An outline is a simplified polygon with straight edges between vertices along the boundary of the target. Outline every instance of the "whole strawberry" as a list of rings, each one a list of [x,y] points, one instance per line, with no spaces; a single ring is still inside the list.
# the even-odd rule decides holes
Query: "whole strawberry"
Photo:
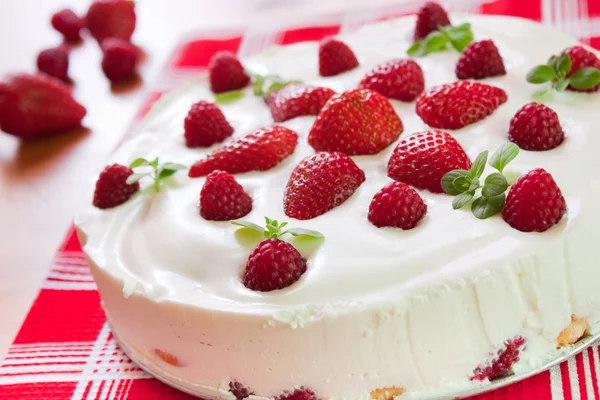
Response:
[[[191,148],[198,147],[208,147],[216,143],[221,142],[232,135],[234,131],[219,108],[214,104],[204,101],[200,101],[192,105],[184,122],[184,135],[187,147]]]
[[[67,42],[75,42],[80,40],[80,31],[84,24],[81,18],[76,15],[71,9],[63,9],[52,15],[51,22],[54,29],[62,34],[64,38]]]
[[[89,8],[85,19],[87,28],[98,42],[102,43],[104,39],[111,38],[117,38],[129,41],[136,27],[136,16],[134,6],[134,1],[126,0],[95,0]]]
[[[544,232],[559,222],[566,211],[566,202],[558,186],[551,175],[543,169],[535,169],[520,177],[510,188],[502,212],[504,220],[512,227],[523,232]]]
[[[274,121],[277,122],[283,122],[304,115],[317,115],[326,103],[336,92],[328,88],[298,84],[290,84],[264,98],[265,102],[269,108]]]
[[[229,141],[206,158],[195,163],[189,170],[189,177],[196,177],[204,176],[215,170],[222,170],[233,174],[251,171],[263,171],[272,168],[294,152],[299,136],[293,131],[282,126],[273,126],[259,129],[243,137]]]
[[[426,189],[436,193],[442,193],[441,179],[446,173],[456,169],[468,170],[471,166],[471,162],[461,145],[447,132],[432,130],[414,134],[402,140],[395,149],[388,163],[388,176],[393,179],[413,186],[420,189]]]
[[[352,50],[344,43],[332,37],[327,37],[321,41],[319,48],[319,71],[320,75],[325,77],[334,76],[353,69],[360,65]]]
[[[5,132],[26,139],[49,135],[66,131],[80,127],[81,121],[86,113],[86,109],[73,99],[70,88],[57,79],[44,75],[17,74],[8,76],[0,85],[0,128]]]
[[[391,182],[374,195],[369,208],[368,218],[371,223],[378,227],[397,227],[406,230],[414,228],[417,224],[425,215],[427,210],[427,206],[416,191],[404,183],[400,182]]]
[[[507,95],[505,91],[496,87],[479,83],[463,81],[459,81],[434,87],[421,95],[416,104],[416,112],[426,124],[434,128],[445,129],[458,129],[479,121],[492,114],[494,110],[507,101]]]
[[[250,76],[246,73],[242,64],[233,53],[227,51],[223,51],[215,54],[211,59],[209,63],[209,77],[211,89],[214,93],[220,93],[244,88],[250,83]]]
[[[39,71],[58,79],[66,81],[68,77],[69,57],[69,51],[63,46],[58,46],[58,47],[42,50],[37,57],[37,67]]]
[[[131,168],[118,164],[113,164],[105,168],[101,173],[96,183],[93,201],[94,206],[101,209],[106,209],[115,207],[124,203],[139,190],[139,182],[131,184],[126,183],[127,178],[134,173]]]
[[[227,221],[241,218],[248,214],[252,209],[252,199],[235,179],[232,175],[224,171],[217,170],[212,172],[208,175],[200,193],[200,214],[205,220],[222,221]]]
[[[276,396],[276,400],[317,400],[318,398],[313,390],[303,387],[290,391],[286,391],[277,397]]]
[[[124,81],[134,76],[136,71],[137,57],[137,50],[130,42],[122,39],[114,38],[109,38],[102,41],[101,47],[103,52],[103,56],[101,66],[106,77],[113,83]]]
[[[385,148],[397,139],[403,130],[402,122],[387,98],[375,92],[364,89],[356,89],[332,96],[319,113],[309,133],[308,142],[316,151],[337,151],[352,155],[376,154]]]
[[[574,46],[566,49],[565,51],[569,56],[572,63],[572,67],[570,71],[566,76],[568,78],[572,76],[577,71],[585,67],[592,67],[600,70],[600,59],[593,53],[580,46]],[[584,92],[597,92],[600,88],[600,84],[599,84],[589,89],[577,89],[570,85],[568,86],[568,90]]]
[[[446,12],[440,5],[434,2],[426,2],[419,11],[417,15],[417,20],[413,37],[415,42],[429,35],[430,33],[438,30],[439,26],[446,26],[450,25],[450,21]]]
[[[508,139],[516,144],[522,149],[526,150],[539,151],[551,150],[561,144],[564,139],[564,132],[562,128],[557,114],[550,108],[542,104],[533,102],[527,104],[517,111],[510,123],[508,134]]]
[[[506,74],[504,63],[498,49],[492,40],[484,40],[476,42],[472,42],[463,52],[457,63],[455,72],[458,79],[480,79],[502,75]]]
[[[514,364],[519,361],[520,352],[525,344],[525,339],[519,336],[515,338],[508,340],[504,343],[504,348],[498,351],[497,355],[487,366],[478,366],[474,371],[474,375],[471,380],[481,381],[486,380],[493,381],[508,376],[510,373]]]
[[[363,89],[368,89],[379,93],[387,97],[402,101],[410,102],[417,98],[424,90],[424,79],[422,70],[416,62],[409,60],[394,59],[375,66],[361,81],[359,87]]]
[[[364,172],[357,166],[351,158],[342,153],[320,152],[306,158],[294,169],[288,181],[284,194],[284,212],[289,217],[304,220],[315,218],[338,206],[348,199],[365,180]]]

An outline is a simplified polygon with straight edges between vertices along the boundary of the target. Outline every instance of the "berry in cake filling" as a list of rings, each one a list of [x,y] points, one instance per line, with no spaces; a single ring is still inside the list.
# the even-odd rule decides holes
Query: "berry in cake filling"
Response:
[[[327,37],[321,41],[319,48],[319,74],[324,77],[334,76],[353,69],[360,65],[352,50],[344,43],[332,37]]]
[[[498,49],[492,40],[484,40],[476,42],[472,42],[463,52],[457,63],[455,72],[458,79],[480,79],[502,75],[506,74],[504,63]]]
[[[560,123],[558,116],[554,110],[542,104],[533,102],[527,104],[517,111],[510,123],[508,134],[508,139],[512,142],[518,145],[521,149],[535,151],[541,151],[550,150],[556,147],[562,143],[565,135]]]
[[[589,334],[588,330],[589,326],[588,322],[586,318],[576,318],[573,314],[571,317],[571,323],[562,331],[561,331],[556,340],[557,344],[557,348],[559,348],[570,345],[576,343],[584,337]]]
[[[397,396],[401,396],[405,391],[403,388],[394,386],[390,387],[379,388],[374,390],[370,392],[370,398],[373,400],[393,400]]]
[[[237,381],[230,381],[229,384],[229,391],[235,396],[237,400],[240,400],[249,397],[249,396],[254,394],[251,390],[246,387],[241,383]]]
[[[208,175],[200,193],[200,214],[205,220],[222,221],[226,221],[241,218],[248,214],[252,209],[252,199],[235,179],[232,175],[224,171],[217,170],[212,172]]]
[[[308,142],[316,151],[336,151],[351,155],[377,154],[397,139],[403,130],[403,124],[388,99],[377,92],[364,89],[355,89],[332,96],[319,113],[309,133]]]
[[[290,391],[285,391],[280,395],[276,397],[276,400],[318,400],[318,398],[314,392],[310,389],[303,387]]]
[[[486,365],[477,367],[474,371],[471,380],[481,381],[486,380],[493,381],[508,376],[512,373],[512,367],[519,359],[520,351],[524,349],[525,339],[519,336],[513,339],[507,340],[504,344],[504,348],[498,351],[497,356]]]
[[[163,180],[175,174],[176,172],[187,168],[185,165],[171,162],[161,163],[159,161],[158,157],[151,161],[139,157],[130,164],[130,168],[136,169],[137,168],[142,168],[143,172],[137,172],[129,176],[127,179],[127,184],[133,184],[146,177],[149,177],[153,180],[155,191],[159,192]]]
[[[67,42],[75,42],[81,39],[80,35],[80,31],[84,24],[83,20],[79,17],[70,9],[63,9],[52,15],[51,24],[55,30],[61,33]]]
[[[348,199],[365,180],[365,174],[354,162],[350,157],[342,153],[319,152],[304,159],[293,171],[289,179],[284,192],[284,212],[288,217],[303,220],[315,218],[338,206]]]
[[[124,203],[134,194],[139,190],[139,182],[127,183],[127,179],[135,173],[132,169],[126,166],[118,164],[113,164],[105,168],[101,173],[96,183],[93,201],[94,206],[101,209],[106,209],[115,207]]]
[[[232,53],[227,51],[223,51],[215,54],[211,59],[209,63],[209,78],[211,89],[214,93],[221,93],[244,88],[250,83],[251,77],[247,74],[238,58]]]
[[[101,66],[105,75],[111,82],[115,83],[123,81],[135,76],[138,56],[136,47],[127,40],[116,38],[108,38],[103,40],[101,45],[103,56]]]
[[[134,6],[134,1],[124,0],[95,0],[89,8],[85,18],[86,26],[89,31],[100,44],[105,38],[117,38],[126,40],[130,39],[135,29],[136,23],[136,16]]]
[[[186,146],[190,148],[199,147],[208,147],[212,145],[223,141],[233,134],[234,130],[228,122],[222,112],[216,105],[204,101],[200,101],[192,105],[184,122],[184,134]]]
[[[472,42],[474,37],[469,23],[465,23],[458,26],[454,26],[446,27],[440,26],[439,29],[431,33],[426,37],[417,41],[407,50],[407,54],[412,57],[422,57],[432,53],[444,51],[453,47],[456,51],[461,52]]]
[[[450,25],[450,21],[447,13],[442,6],[435,2],[427,2],[418,10],[417,19],[413,36],[414,42],[427,37],[430,33],[438,31],[440,26],[444,27]]]
[[[300,116],[309,115],[317,115],[326,103],[335,93],[332,89],[314,86],[298,84],[292,84],[278,90],[265,97],[265,102],[269,108],[274,121],[277,122],[283,122]]]
[[[444,174],[454,169],[465,170],[471,168],[471,162],[461,145],[450,134],[440,131],[432,130],[414,134],[402,140],[395,149],[388,163],[388,176],[393,179],[413,186],[420,189],[426,189],[436,193],[442,193],[442,188],[440,182]]]
[[[427,206],[417,192],[406,184],[401,182],[391,182],[374,195],[369,208],[368,218],[371,223],[378,227],[397,227],[406,230],[414,228],[417,224],[425,215],[427,210]]]
[[[154,349],[154,353],[163,361],[168,364],[172,366],[182,366],[177,358],[177,357],[172,354],[159,349]]]
[[[272,126],[259,129],[241,138],[234,139],[227,142],[206,158],[195,163],[189,170],[189,177],[199,177],[204,176],[215,170],[222,170],[233,174],[251,171],[264,171],[272,168],[294,152],[299,136],[293,131],[282,126]]]
[[[37,57],[37,67],[39,71],[58,79],[65,81],[68,79],[69,55],[69,51],[67,47],[63,45],[56,47],[42,50]]]
[[[411,60],[394,59],[380,64],[374,67],[360,82],[359,88],[364,89],[368,89],[379,93],[386,97],[402,101],[409,102],[414,100],[423,92],[425,83],[421,67],[415,62]]]
[[[495,109],[507,101],[507,95],[505,91],[499,88],[481,83],[460,81],[452,83],[445,84],[434,87],[419,97],[416,104],[416,112],[426,124],[432,127],[442,129],[458,129],[482,120],[493,113]]]

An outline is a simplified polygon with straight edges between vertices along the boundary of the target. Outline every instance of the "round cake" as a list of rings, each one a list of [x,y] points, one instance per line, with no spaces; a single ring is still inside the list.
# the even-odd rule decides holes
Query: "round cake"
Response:
[[[415,17],[403,17],[369,25],[336,38],[333,51],[346,51],[347,71],[323,71],[324,43],[308,42],[273,48],[240,61],[254,80],[241,93],[229,90],[216,96],[218,83],[206,76],[158,101],[130,138],[117,149],[108,164],[120,164],[132,190],[119,192],[122,204],[112,207],[114,196],[89,206],[76,217],[76,226],[114,333],[137,361],[182,388],[207,398],[352,399],[432,398],[489,385],[490,381],[531,371],[560,356],[585,335],[598,333],[600,318],[600,246],[594,243],[600,232],[600,160],[595,149],[600,146],[597,124],[600,94],[565,89],[569,70],[555,55],[580,43],[563,33],[523,19],[491,16],[452,15],[452,25],[418,43],[422,57],[413,58],[423,72],[424,90],[416,85],[414,100],[385,99],[386,83],[377,88],[374,76],[398,67],[418,71],[412,64],[388,61],[409,59],[405,52],[414,44]],[[461,53],[448,44],[445,50],[422,54],[433,38],[460,36],[468,22],[478,44],[491,39],[504,65],[483,79],[454,84],[467,51],[476,57],[477,47]],[[234,132],[205,146],[191,145],[187,130],[193,104],[220,110]],[[275,106],[279,87],[294,82],[332,90],[314,92],[324,104],[292,119]],[[267,263],[263,241],[279,247],[290,271],[267,288],[260,270]],[[435,153],[439,144],[453,159],[397,166],[422,149]],[[346,141],[332,133],[352,128],[357,120],[367,125],[367,137]],[[541,94],[530,71],[537,66],[541,76],[550,68],[553,89]],[[219,198],[226,202],[233,190],[236,204],[227,210],[240,219],[213,213]],[[244,165],[247,149],[258,142],[278,149],[255,147],[253,168]],[[219,164],[220,149],[227,147],[240,161]],[[332,185],[340,185],[328,206],[318,203]],[[265,98],[257,79],[276,79]],[[542,115],[546,129],[535,130],[535,115]],[[331,170],[311,170],[321,157]],[[265,216],[270,230],[252,233],[252,223],[265,227]],[[224,130],[218,113],[210,132]],[[423,173],[417,177],[405,168],[419,168]],[[361,101],[376,102],[364,112]],[[345,182],[332,182],[340,170]],[[181,167],[170,162],[194,168],[174,173]],[[135,179],[126,171],[133,162]],[[202,191],[217,190],[201,200]],[[306,185],[318,185],[304,196]],[[235,226],[229,219],[248,221]],[[399,212],[393,224],[390,211]],[[534,120],[519,121],[521,114]]]

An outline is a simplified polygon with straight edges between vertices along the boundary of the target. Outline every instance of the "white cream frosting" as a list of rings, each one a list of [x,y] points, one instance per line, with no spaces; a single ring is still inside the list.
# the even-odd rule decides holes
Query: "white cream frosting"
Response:
[[[501,342],[518,334],[526,337],[528,347],[516,369],[523,372],[553,357],[553,340],[568,323],[571,313],[588,318],[594,327],[600,320],[600,300],[596,294],[600,278],[600,250],[593,240],[600,232],[597,200],[600,196],[600,136],[595,122],[600,105],[600,95],[567,92],[548,95],[542,100],[557,112],[567,137],[557,149],[544,152],[522,152],[506,171],[515,176],[541,166],[552,174],[566,198],[568,211],[560,223],[544,233],[523,233],[513,229],[498,215],[484,221],[476,219],[468,210],[452,211],[450,196],[419,191],[428,206],[427,215],[413,231],[375,227],[366,220],[372,196],[390,181],[385,169],[396,142],[375,156],[352,157],[366,175],[366,180],[344,204],[308,222],[291,220],[283,214],[283,190],[294,167],[314,151],[306,141],[315,116],[300,117],[281,124],[297,132],[300,140],[293,154],[272,170],[235,175],[237,180],[253,198],[253,211],[243,219],[262,224],[265,216],[324,233],[325,240],[319,247],[297,246],[308,261],[308,270],[298,282],[282,290],[262,294],[243,287],[240,278],[255,241],[242,240],[228,222],[205,221],[198,213],[199,194],[205,178],[190,178],[180,172],[156,194],[148,181],[129,202],[112,210],[97,210],[91,204],[76,217],[76,226],[86,239],[84,249],[99,284],[108,315],[121,337],[151,360],[150,348],[160,348],[182,357],[187,368],[163,367],[184,380],[207,386],[222,386],[232,377],[248,383],[257,393],[272,397],[283,389],[304,384],[331,398],[365,397],[370,390],[386,385],[402,386],[414,393],[436,393],[471,385],[467,375]],[[508,75],[484,80],[507,91],[508,101],[483,121],[451,132],[473,160],[483,149],[492,152],[506,141],[510,118],[541,89],[524,81],[527,71],[577,41],[564,34],[525,20],[504,17],[454,16],[453,23],[470,22],[477,40],[492,38],[504,59]],[[406,17],[364,27],[357,32],[340,36],[358,56],[360,67],[336,77],[325,78],[318,76],[318,44],[311,42],[271,48],[243,61],[246,68],[256,73],[275,74],[340,91],[355,88],[365,73],[378,63],[394,58],[404,58],[411,41],[414,17]],[[127,164],[138,156],[191,164],[214,149],[186,149],[183,139],[183,121],[191,105],[200,99],[214,101],[204,75],[194,83],[160,100],[134,133],[115,153],[110,161]],[[273,123],[267,106],[247,88],[244,100],[220,106],[238,137]],[[417,59],[424,72],[426,88],[456,80],[454,70],[459,53],[448,51]],[[415,113],[414,104],[391,101],[405,127],[400,140],[415,132],[429,129]],[[209,323],[204,333],[223,345],[190,349],[198,341],[176,342],[188,333],[201,331]],[[196,360],[208,357],[213,365],[192,368]],[[238,344],[238,353],[228,360],[224,347],[234,348]],[[270,340],[268,345],[248,342],[249,338]],[[153,320],[161,325],[147,332]],[[311,355],[320,355],[317,369]]]

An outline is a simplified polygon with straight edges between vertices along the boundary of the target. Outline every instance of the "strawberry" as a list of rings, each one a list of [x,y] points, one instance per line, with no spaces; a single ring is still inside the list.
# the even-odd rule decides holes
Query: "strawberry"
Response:
[[[109,38],[102,41],[101,47],[103,54],[101,65],[105,75],[112,83],[123,81],[135,75],[137,60],[137,48],[128,41],[117,38]]]
[[[124,203],[139,190],[139,183],[127,184],[126,179],[135,172],[130,168],[119,164],[113,164],[105,168],[101,173],[96,183],[93,201],[94,206],[101,209],[106,209],[115,207]]]
[[[264,98],[265,102],[270,109],[274,122],[283,122],[299,116],[308,115],[317,115],[326,103],[336,92],[328,88],[297,84],[290,84]]]
[[[417,15],[417,20],[413,37],[415,42],[429,35],[430,33],[438,30],[439,26],[446,26],[450,25],[450,20],[445,10],[438,4],[434,2],[426,2],[420,9]]]
[[[574,46],[563,50],[568,54],[570,58],[572,63],[572,67],[570,71],[566,76],[568,78],[574,73],[580,69],[586,67],[593,67],[600,70],[600,59],[592,52],[587,50],[581,46]],[[571,86],[568,86],[568,90],[586,92],[597,92],[600,88],[600,83],[590,89],[576,89]]]
[[[506,71],[503,60],[496,46],[492,40],[484,40],[470,43],[461,55],[456,65],[455,72],[458,79],[480,79],[502,75],[506,75]]]
[[[482,381],[487,380],[492,381],[510,375],[512,366],[519,361],[519,356],[526,340],[519,336],[513,339],[507,340],[504,344],[504,348],[497,352],[497,357],[490,362],[489,365],[483,366],[478,366],[474,371],[474,375],[470,380]]]
[[[286,391],[277,397],[276,396],[276,400],[317,400],[317,397],[314,392],[310,389],[303,387],[300,388],[296,389],[292,392]]]
[[[243,278],[243,284],[249,289],[263,292],[281,289],[289,286],[298,280],[306,270],[306,261],[294,247],[290,243],[274,238],[271,238],[262,240],[249,256]]]
[[[456,169],[468,170],[471,166],[471,162],[461,145],[450,134],[440,131],[432,130],[414,134],[402,140],[395,149],[388,163],[388,176],[393,179],[413,186],[420,189],[427,189],[435,193],[442,193],[441,179],[446,173]]]
[[[334,76],[353,69],[360,65],[352,50],[344,43],[331,37],[327,37],[321,41],[319,48],[319,71],[320,75],[325,77]]]
[[[416,191],[404,183],[400,182],[391,182],[375,194],[370,205],[369,210],[368,218],[371,223],[378,227],[397,227],[406,230],[414,228],[417,224],[425,215],[427,210],[427,206]]]
[[[235,396],[237,400],[241,400],[250,396],[254,394],[254,393],[242,384],[240,382],[234,381],[230,381],[229,384],[230,392]]]
[[[51,22],[54,29],[62,34],[65,40],[69,42],[75,42],[80,40],[80,31],[83,25],[82,19],[75,14],[71,9],[63,9],[52,15]]]
[[[566,202],[558,186],[551,175],[543,169],[535,169],[520,177],[511,187],[508,193],[504,207],[502,211],[504,220],[512,227],[523,232],[544,232],[559,222],[566,211]]]
[[[365,180],[364,172],[357,166],[351,158],[342,153],[320,152],[306,158],[294,169],[288,181],[284,194],[284,212],[289,217],[304,220],[315,218],[338,206],[348,199]]]
[[[564,139],[564,132],[560,124],[558,116],[552,109],[542,104],[533,102],[527,104],[517,111],[510,123],[508,134],[508,139],[516,144],[523,150],[541,151],[553,149],[562,143]]]
[[[42,50],[37,57],[37,67],[39,71],[63,81],[67,80],[69,61],[69,51],[63,46],[58,46],[58,47]]]
[[[189,170],[189,177],[196,177],[204,176],[215,170],[222,170],[233,174],[251,171],[263,171],[272,168],[294,152],[299,136],[293,131],[282,126],[274,126],[256,130],[244,137],[229,141],[206,158],[195,163]]]
[[[416,111],[425,123],[434,128],[447,129],[458,129],[479,121],[492,114],[494,110],[507,101],[507,95],[505,91],[496,87],[479,83],[462,81],[440,85],[432,88],[420,96],[416,104]]]
[[[227,51],[222,51],[216,53],[211,59],[209,63],[209,77],[211,89],[214,93],[220,93],[245,88],[250,81],[250,77],[245,71],[243,66],[236,56],[232,53]]]
[[[200,214],[205,220],[222,221],[227,221],[241,218],[248,214],[252,209],[252,199],[235,179],[232,175],[224,171],[217,170],[212,172],[208,175],[200,193]]]
[[[409,60],[394,59],[375,66],[360,82],[359,88],[372,90],[381,94],[387,97],[402,101],[410,102],[417,98],[424,90],[424,79],[422,70],[416,62]]]
[[[0,126],[4,132],[26,139],[62,132],[80,127],[81,121],[86,113],[86,109],[73,99],[70,88],[57,79],[43,75],[16,74],[8,76],[0,85]]]
[[[190,148],[197,147],[208,147],[216,143],[221,142],[233,134],[234,130],[228,122],[220,109],[214,104],[204,101],[200,101],[192,105],[184,122],[184,126],[186,146]]]
[[[86,18],[86,27],[100,44],[105,38],[117,38],[129,41],[136,27],[136,16],[134,6],[134,1],[128,0],[95,0],[91,5],[88,10]]]
[[[316,151],[339,151],[351,155],[377,154],[398,138],[403,129],[402,122],[396,113],[388,99],[378,93],[364,89],[356,89],[332,96],[319,113],[309,133],[308,142]]]

